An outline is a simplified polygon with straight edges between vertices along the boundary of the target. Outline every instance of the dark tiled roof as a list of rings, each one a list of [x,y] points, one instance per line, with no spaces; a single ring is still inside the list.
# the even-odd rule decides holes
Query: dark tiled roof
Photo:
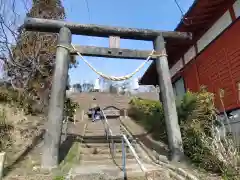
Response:
[[[175,31],[187,32],[191,32],[193,36],[193,41],[181,41],[172,40],[167,42],[166,47],[168,55],[168,61],[170,67],[175,64],[192,45],[196,43],[196,42],[216,21],[236,0],[195,0],[193,4],[185,15],[183,19],[178,25],[175,29]],[[139,82],[144,85],[154,85],[158,84],[157,74],[156,69],[154,61],[147,70]]]

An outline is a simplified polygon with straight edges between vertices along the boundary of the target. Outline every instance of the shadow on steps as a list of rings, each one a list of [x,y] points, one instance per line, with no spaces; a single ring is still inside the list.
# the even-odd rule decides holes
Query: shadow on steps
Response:
[[[64,160],[73,144],[76,140],[76,135],[75,137],[73,136],[67,136],[66,140],[65,138],[65,141],[62,142],[59,149],[59,164]]]
[[[84,143],[108,143],[112,141],[112,140],[116,143],[121,143],[122,141],[122,136],[120,135],[116,135],[111,137],[110,136],[108,140],[107,140],[105,135],[99,136],[91,136],[93,135],[84,136],[76,134],[72,134],[68,133],[67,136],[69,139],[70,137],[75,141],[80,141]],[[131,141],[131,140],[132,139],[128,140]]]

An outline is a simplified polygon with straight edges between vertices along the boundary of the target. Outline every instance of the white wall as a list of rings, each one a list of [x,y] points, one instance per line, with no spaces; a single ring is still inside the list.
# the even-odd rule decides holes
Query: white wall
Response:
[[[170,74],[172,78],[177,72],[183,68],[183,63],[182,58],[178,61],[177,61],[175,65],[170,69]]]
[[[184,55],[184,63],[186,64],[192,60],[196,55],[196,50],[194,46],[193,46],[190,48],[189,49]]]
[[[202,50],[212,41],[223,31],[232,23],[232,19],[229,11],[226,11],[215,23],[201,38],[197,41],[197,45],[198,51],[199,52]]]
[[[240,0],[237,0],[233,5],[234,12],[237,19],[240,15]]]

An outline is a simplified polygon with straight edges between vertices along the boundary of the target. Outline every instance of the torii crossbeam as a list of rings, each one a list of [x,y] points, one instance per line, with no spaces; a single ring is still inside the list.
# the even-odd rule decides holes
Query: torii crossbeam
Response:
[[[55,20],[32,18],[26,18],[24,24],[25,29],[29,31],[60,33],[56,55],[56,62],[53,80],[49,110],[48,115],[48,124],[44,140],[44,146],[42,164],[43,168],[52,168],[58,166],[58,151],[61,135],[65,94],[65,88],[67,84],[67,78],[69,63],[70,53],[76,54],[74,51],[70,52],[69,49],[63,47],[71,47],[71,35],[74,34],[81,35],[102,37],[117,36],[124,39],[130,39],[152,41],[154,45],[154,49],[157,54],[162,54],[151,59],[156,60],[156,65],[160,87],[160,94],[163,101],[164,112],[168,138],[168,142],[172,160],[177,161],[183,157],[183,152],[182,141],[176,108],[175,99],[172,86],[168,63],[165,47],[165,43],[168,39],[191,40],[191,33],[168,31],[163,31],[144,29],[128,28],[114,27],[95,25],[78,24]],[[88,56],[94,56],[120,58],[137,59],[144,59],[149,55],[150,51],[144,51],[124,49],[114,48],[92,47],[87,46],[83,47],[80,46],[76,48],[82,54]]]
[[[152,41],[158,36],[162,36],[167,39],[169,38],[187,40],[187,39],[191,39],[191,33],[180,32],[170,31],[162,31],[146,29],[129,28],[115,27],[104,26],[100,25],[88,24],[83,24],[71,23],[63,21],[57,20],[44,19],[34,18],[26,18],[24,23],[24,27],[28,30],[35,31],[47,32],[58,33],[62,27],[66,27],[69,28],[72,34],[79,35],[94,36],[101,37],[118,36],[122,38],[122,39],[126,39],[145,40]]]

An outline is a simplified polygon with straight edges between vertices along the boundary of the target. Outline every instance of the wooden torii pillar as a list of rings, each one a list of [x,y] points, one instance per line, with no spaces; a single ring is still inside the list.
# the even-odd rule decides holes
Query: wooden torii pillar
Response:
[[[48,115],[48,123],[46,127],[46,131],[44,141],[44,146],[42,160],[42,168],[55,168],[58,164],[58,154],[62,127],[65,92],[65,88],[67,84],[67,78],[70,55],[69,49],[63,47],[67,47],[71,48],[71,34],[81,35],[102,37],[117,36],[123,39],[130,39],[152,41],[154,44],[154,49],[159,56],[154,57],[151,59],[156,61],[156,66],[158,74],[159,83],[161,88],[161,96],[163,101],[169,148],[171,153],[171,159],[178,162],[183,156],[183,152],[182,141],[176,108],[174,95],[171,80],[168,64],[167,56],[163,55],[166,53],[165,44],[166,39],[172,39],[191,40],[191,34],[182,32],[150,30],[148,29],[142,29],[126,28],[79,24],[64,22],[65,21],[31,18],[27,18],[25,21],[24,26],[26,30],[31,31],[46,32],[59,33],[59,39],[56,56],[56,62],[53,80],[49,110]],[[147,51],[134,50],[114,48],[108,48],[88,46],[78,46],[77,49],[82,55],[88,56],[109,57],[114,58],[137,59],[146,59],[151,52]],[[77,54],[73,50],[71,54]]]

